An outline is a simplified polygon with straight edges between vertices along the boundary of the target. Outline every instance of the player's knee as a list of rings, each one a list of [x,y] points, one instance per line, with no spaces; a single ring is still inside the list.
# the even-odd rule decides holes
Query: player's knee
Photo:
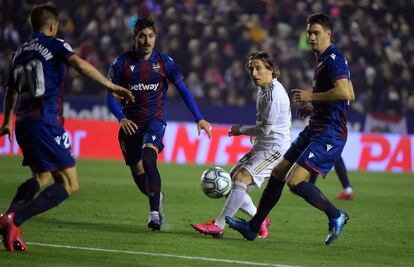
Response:
[[[230,176],[233,180],[237,171],[237,169],[233,168],[232,168],[229,173]]]
[[[143,162],[142,159],[137,162],[137,163],[129,165],[130,170],[132,175],[140,175],[144,173],[145,171],[143,166]]]
[[[52,174],[49,172],[46,173],[34,174],[34,176],[38,183],[41,189],[48,185],[52,180],[53,178]]]
[[[253,181],[253,179],[251,175],[248,171],[243,168],[237,170],[233,176],[232,175],[232,180],[235,182],[244,183],[246,186],[251,184]]]
[[[283,158],[276,166],[272,169],[271,176],[272,177],[278,180],[282,181],[286,181],[287,178],[286,177],[289,170],[291,169],[292,163],[291,163],[287,160]]]
[[[76,182],[71,181],[70,183],[64,183],[65,190],[66,190],[69,196],[71,196],[75,194],[79,191],[79,184]]]
[[[283,181],[287,178],[286,177],[287,171],[284,169],[275,167],[272,171],[271,173],[271,177],[278,180]]]
[[[287,184],[290,189],[294,188],[297,184],[298,183],[291,181],[293,180],[289,180],[288,179]]]
[[[73,195],[78,192],[80,188],[78,183],[74,184],[72,184],[71,187],[71,191],[70,195]]]
[[[156,165],[157,157],[157,151],[153,149],[148,147],[144,147],[143,151],[142,160],[143,169],[148,169],[146,168],[152,167]]]
[[[298,185],[300,183],[307,180],[305,179],[307,178],[297,175],[296,173],[296,175],[292,172],[291,171],[286,175],[287,183],[288,187],[291,189]]]
[[[232,190],[247,191],[247,186],[248,186],[244,181],[234,180],[232,184]]]

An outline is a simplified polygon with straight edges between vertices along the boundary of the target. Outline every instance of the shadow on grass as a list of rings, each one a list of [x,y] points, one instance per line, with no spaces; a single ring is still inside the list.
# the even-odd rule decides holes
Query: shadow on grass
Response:
[[[136,224],[130,224],[124,223],[120,224],[116,223],[92,222],[88,222],[72,221],[55,218],[44,218],[40,217],[33,220],[33,222],[37,223],[50,225],[50,227],[62,228],[66,228],[71,230],[78,229],[82,229],[83,231],[87,231],[107,233],[130,234],[148,234],[155,233],[153,234],[174,235],[179,235],[196,236],[196,233],[193,233],[191,227],[188,228],[188,230],[184,229],[176,229],[166,226],[167,229],[163,229],[160,231],[152,231],[147,227],[146,223],[140,222]]]

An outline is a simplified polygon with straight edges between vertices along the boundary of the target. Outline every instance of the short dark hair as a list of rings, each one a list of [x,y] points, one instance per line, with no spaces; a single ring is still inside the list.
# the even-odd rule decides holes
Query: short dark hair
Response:
[[[156,33],[155,25],[153,20],[149,18],[145,18],[146,17],[142,18],[138,18],[135,22],[134,29],[134,37],[142,30],[146,28],[150,28],[151,29]]]
[[[49,20],[53,20],[58,21],[58,13],[57,9],[53,6],[48,4],[44,4],[40,5],[35,5],[32,9],[30,17],[32,28],[34,32],[38,32],[44,25],[46,25]]]
[[[267,68],[272,71],[272,77],[274,78],[278,78],[280,75],[280,71],[278,65],[274,62],[273,58],[266,52],[263,51],[259,52],[255,52],[251,53],[248,57],[248,62],[255,59],[260,60],[263,62],[266,67]],[[248,63],[246,65],[247,69],[248,67]]]
[[[309,16],[307,20],[307,22],[309,25],[314,24],[320,24],[325,30],[328,29],[332,31],[333,29],[333,24],[330,17],[327,15],[323,13],[319,12],[320,13],[315,13]]]

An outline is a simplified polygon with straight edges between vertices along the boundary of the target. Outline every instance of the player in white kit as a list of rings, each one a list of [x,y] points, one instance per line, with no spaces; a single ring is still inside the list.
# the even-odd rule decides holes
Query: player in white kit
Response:
[[[256,212],[256,207],[248,194],[251,189],[260,187],[265,179],[269,177],[274,166],[281,160],[283,155],[290,146],[291,142],[290,129],[291,131],[291,118],[290,101],[287,93],[284,87],[277,79],[279,75],[279,69],[273,61],[271,56],[264,52],[256,52],[249,55],[248,59],[247,68],[251,77],[257,88],[257,101],[256,105],[257,113],[256,125],[252,126],[235,125],[230,128],[229,136],[247,135],[251,137],[253,145],[252,149],[240,159],[238,163],[231,169],[230,174],[233,180],[232,187],[225,204],[219,216],[215,219],[202,224],[192,224],[193,228],[202,233],[218,238],[223,236],[225,225],[225,216],[233,216],[239,209],[252,217]],[[269,237],[268,228],[270,222],[269,216],[262,224],[258,235],[263,238]]]

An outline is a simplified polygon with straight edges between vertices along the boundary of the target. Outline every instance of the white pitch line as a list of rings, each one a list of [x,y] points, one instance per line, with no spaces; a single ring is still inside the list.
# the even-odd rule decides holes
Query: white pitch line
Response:
[[[86,247],[82,247],[66,245],[50,244],[41,243],[33,242],[26,242],[26,244],[31,245],[47,247],[72,249],[81,250],[100,252],[118,253],[138,255],[155,256],[167,257],[183,259],[204,261],[225,263],[246,265],[259,266],[285,267],[301,267],[301,266],[266,263],[255,262],[234,260],[220,259],[211,258],[203,257],[198,257],[179,255],[170,254],[162,253],[155,253],[135,251],[119,250],[107,249]]]

